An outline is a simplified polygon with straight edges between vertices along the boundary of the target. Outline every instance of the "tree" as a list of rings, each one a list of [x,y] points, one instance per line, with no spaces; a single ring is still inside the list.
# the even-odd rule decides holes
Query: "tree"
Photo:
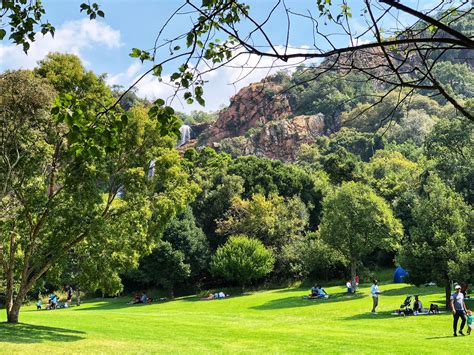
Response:
[[[439,176],[452,188],[461,193],[467,202],[474,206],[474,125],[468,123],[466,119],[455,118],[453,119],[442,119],[436,124],[431,133],[427,138],[424,145],[425,155],[434,161],[434,167]]]
[[[140,272],[141,276],[141,281],[154,286],[161,286],[168,290],[170,298],[174,298],[174,288],[176,283],[181,282],[190,276],[191,272],[191,268],[189,264],[185,262],[185,256],[182,251],[173,249],[171,243],[164,241],[160,241],[157,246],[150,255],[146,256],[141,262]]]
[[[34,78],[30,72],[13,72],[0,75],[0,99],[3,105],[0,112],[1,134],[0,182],[2,181],[0,237],[0,259],[7,286],[7,320],[12,323],[18,322],[19,312],[26,294],[44,274],[66,257],[71,250],[90,259],[81,264],[85,271],[107,266],[104,271],[110,270],[123,255],[109,259],[102,254],[121,246],[132,262],[137,262],[139,254],[152,248],[155,238],[179,209],[183,209],[196,192],[196,185],[188,182],[188,175],[182,170],[178,153],[174,151],[174,138],[163,138],[160,122],[145,111],[127,116],[112,110],[100,116],[90,112],[95,106],[86,99],[77,100],[68,94],[58,97],[53,108],[51,91],[42,79]],[[156,175],[150,179],[146,176],[151,159],[157,160]]]
[[[328,196],[323,203],[323,215],[319,229],[321,239],[340,253],[350,266],[351,279],[354,286],[357,266],[365,256],[377,249],[393,250],[398,247],[398,243],[403,233],[402,224],[394,217],[389,205],[369,187],[360,183],[348,182],[342,184],[333,195]]]
[[[407,159],[400,152],[392,152],[384,150],[378,150],[369,163],[363,165],[363,169],[366,180],[380,196],[391,202],[408,190],[411,190],[418,186],[422,170],[419,165]]]
[[[245,286],[249,285],[251,281],[260,279],[271,272],[274,264],[274,259],[271,252],[265,248],[261,242],[255,239],[249,238],[244,235],[231,236],[225,244],[217,249],[216,253],[212,258],[211,265],[211,269],[214,274],[225,278],[226,280],[238,283],[242,288],[243,293]]]
[[[244,200],[239,197],[235,197],[232,201],[232,205],[222,218],[217,221],[217,233],[226,236],[237,234],[243,234],[260,241],[273,252],[275,259],[275,276],[281,278],[289,278],[291,275],[290,264],[293,258],[288,248],[302,235],[304,230],[308,223],[308,215],[306,206],[298,197],[284,198],[275,194],[271,194],[268,198],[261,194],[255,194],[248,200]]]
[[[409,280],[417,284],[433,281],[445,287],[446,299],[446,305],[449,310],[451,281],[473,281],[472,264],[474,236],[472,230],[474,219],[474,210],[463,201],[462,197],[448,187],[435,174],[430,174],[423,185],[419,195],[412,200],[411,219],[407,236],[402,245],[398,259],[401,264],[409,273]]]

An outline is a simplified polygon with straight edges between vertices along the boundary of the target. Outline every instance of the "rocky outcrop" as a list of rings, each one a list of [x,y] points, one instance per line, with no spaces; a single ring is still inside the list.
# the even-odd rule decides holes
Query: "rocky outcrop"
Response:
[[[199,137],[199,141],[208,144],[221,141],[221,139],[241,136],[245,135],[251,128],[256,128],[263,127],[267,122],[287,118],[292,112],[288,99],[285,95],[278,95],[282,88],[277,84],[270,81],[263,81],[259,83],[255,83],[241,89],[236,95],[231,98],[230,106],[219,114],[218,120],[207,129],[203,131],[202,135]]]
[[[245,155],[256,155],[286,161],[294,161],[302,143],[314,143],[316,138],[322,135],[324,131],[324,118],[322,114],[307,116],[294,116],[292,110],[289,99],[286,95],[280,93],[283,88],[279,83],[270,79],[261,82],[252,84],[240,90],[231,100],[230,106],[220,112],[218,120],[210,125],[199,127],[195,126],[191,127],[197,138],[197,146],[209,145],[217,150],[227,152],[234,156]],[[194,144],[194,140],[190,144]]]
[[[251,155],[264,156],[273,159],[277,159],[285,161],[295,161],[301,144],[306,143],[313,143],[317,138],[323,134],[324,128],[324,118],[322,114],[308,116],[297,116],[293,118],[283,119],[276,121],[269,122],[254,134],[248,137],[241,136],[237,137],[224,139],[219,143],[211,144],[218,150],[227,152],[234,156],[241,155]]]

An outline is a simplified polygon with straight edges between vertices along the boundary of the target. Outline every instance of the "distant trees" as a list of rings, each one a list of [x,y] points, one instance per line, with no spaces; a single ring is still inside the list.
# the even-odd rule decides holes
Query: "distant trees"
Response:
[[[258,240],[242,235],[236,235],[230,237],[226,243],[217,249],[216,254],[212,257],[211,264],[211,269],[214,274],[222,277],[229,281],[237,282],[244,292],[245,286],[249,285],[251,281],[260,279],[271,272],[274,264],[274,258],[269,250]]]

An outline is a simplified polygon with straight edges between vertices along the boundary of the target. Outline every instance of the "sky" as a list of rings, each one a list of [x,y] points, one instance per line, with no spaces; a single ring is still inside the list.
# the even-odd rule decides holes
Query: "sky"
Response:
[[[46,18],[56,27],[55,37],[38,35],[37,41],[33,43],[27,55],[18,47],[9,42],[6,38],[0,42],[0,72],[9,69],[30,69],[49,52],[64,52],[78,55],[86,68],[98,74],[107,73],[107,82],[111,85],[129,86],[144,72],[150,68],[150,63],[142,65],[139,60],[128,56],[132,48],[148,49],[152,47],[157,33],[174,10],[184,2],[183,0],[96,0],[106,15],[104,19],[90,21],[84,13],[80,13],[79,6],[85,0],[42,0],[47,12]],[[260,61],[255,57],[249,58],[239,57],[232,67],[218,69],[206,76],[205,92],[206,108],[196,104],[188,105],[174,99],[171,103],[177,110],[187,112],[196,109],[207,111],[213,111],[229,104],[229,99],[242,87],[259,80],[278,69],[267,69],[274,64],[278,65],[283,63],[273,63],[268,58]],[[313,41],[311,23],[297,18],[291,18],[290,47],[298,48],[289,51],[311,51]],[[138,95],[149,99],[168,98],[174,93],[172,89],[152,76],[147,76],[138,84]],[[284,45],[286,38],[286,16],[276,14],[265,26],[265,30],[275,43]],[[191,20],[189,15],[184,14],[167,25],[163,38],[171,38],[190,29]],[[275,3],[275,0],[252,0],[247,2],[251,5],[252,13],[258,18],[263,19]],[[352,28],[359,33],[364,30],[364,19],[360,15],[362,0],[350,1],[353,15]],[[285,0],[286,7],[302,13],[311,8],[315,14],[315,0]],[[440,1],[428,0],[406,0],[402,2],[421,9],[427,8]],[[387,18],[386,29],[395,26],[397,20],[408,24],[413,19],[403,14],[396,14],[396,18]],[[334,36],[335,43],[339,46],[345,46],[349,44],[346,36]],[[176,62],[164,69],[164,79],[168,78],[178,64]],[[248,59],[250,65],[263,68],[254,70],[237,68],[245,64]],[[329,25],[323,28],[330,33],[338,30]],[[159,58],[165,58],[170,53],[164,49]],[[250,24],[242,24],[242,30],[250,29]],[[372,40],[367,36],[359,40],[363,42]],[[288,64],[298,63],[293,61]]]

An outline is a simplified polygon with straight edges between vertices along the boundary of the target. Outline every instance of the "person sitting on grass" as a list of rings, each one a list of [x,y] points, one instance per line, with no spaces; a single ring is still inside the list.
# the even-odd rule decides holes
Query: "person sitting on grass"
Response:
[[[417,295],[415,295],[415,301],[413,307],[413,311],[419,313],[419,312],[423,312],[422,303],[419,299],[419,296]]]
[[[318,287],[319,289],[319,298],[321,298],[325,299],[329,298],[329,296],[322,286],[319,285]]]
[[[47,309],[56,309],[58,304],[59,300],[56,294],[52,293],[51,292],[48,302]]]
[[[319,298],[319,289],[317,285],[315,284],[312,288],[311,286],[310,295],[309,294],[308,298]]]
[[[148,298],[148,297],[145,291],[143,291],[138,303],[145,304],[150,304],[152,302],[152,298]]]
[[[133,297],[132,298],[127,304],[136,304],[140,302],[140,295],[138,293],[134,293]]]
[[[346,282],[347,292],[350,294],[354,293],[353,292],[352,284],[350,280]]]

